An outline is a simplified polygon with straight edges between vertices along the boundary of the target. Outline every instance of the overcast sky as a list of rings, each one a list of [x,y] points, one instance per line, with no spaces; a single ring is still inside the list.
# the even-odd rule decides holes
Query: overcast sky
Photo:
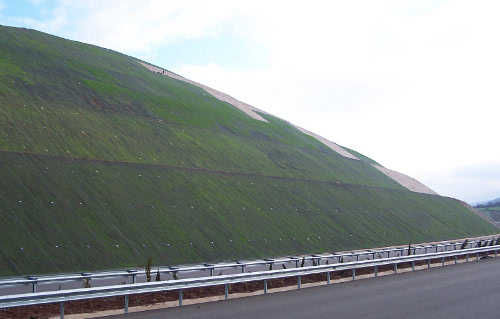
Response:
[[[338,144],[361,152],[386,167],[414,177],[442,195],[473,202],[500,198],[500,149],[497,136],[500,111],[500,80],[499,1],[357,1],[353,0],[337,1],[268,1],[110,0],[24,0],[0,0],[0,24],[36,29],[66,38],[106,47],[144,60],[214,88],[314,132]]]

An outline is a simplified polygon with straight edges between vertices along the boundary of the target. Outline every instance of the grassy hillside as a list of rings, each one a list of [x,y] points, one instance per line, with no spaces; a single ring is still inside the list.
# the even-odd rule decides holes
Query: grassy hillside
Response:
[[[499,229],[484,221],[453,199],[410,192],[370,165],[373,161],[356,153],[362,160],[352,160],[342,156],[281,120],[262,114],[270,123],[255,120],[197,87],[148,71],[133,58],[108,50],[59,38],[31,30],[0,27],[0,243],[0,275],[7,275],[142,266],[150,255],[155,264],[169,264],[327,251],[454,238],[496,233]]]

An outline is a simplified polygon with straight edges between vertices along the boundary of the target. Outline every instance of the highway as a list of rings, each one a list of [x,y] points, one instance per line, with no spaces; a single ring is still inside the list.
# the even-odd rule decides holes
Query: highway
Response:
[[[278,319],[341,318],[465,318],[500,318],[500,257],[423,270],[323,286],[223,301],[113,316],[109,316],[104,318],[128,319],[185,318],[201,319],[216,318],[274,318]]]

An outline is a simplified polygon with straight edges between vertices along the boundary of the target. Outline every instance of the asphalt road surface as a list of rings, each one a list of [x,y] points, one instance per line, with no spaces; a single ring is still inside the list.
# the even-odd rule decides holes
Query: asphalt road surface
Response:
[[[380,277],[291,291],[235,299],[223,301],[113,316],[105,317],[118,319],[189,318],[197,319],[216,318],[274,318],[285,319],[298,318],[302,319],[317,318],[433,318],[500,318],[500,257],[478,261]]]

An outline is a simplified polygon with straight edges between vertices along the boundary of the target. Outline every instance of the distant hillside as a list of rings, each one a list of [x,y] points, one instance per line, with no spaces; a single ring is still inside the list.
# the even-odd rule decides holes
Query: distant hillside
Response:
[[[492,206],[500,204],[500,198],[498,198],[493,200],[492,200],[487,203],[486,206]]]
[[[493,220],[500,225],[500,198],[499,198],[480,204],[478,204],[474,206],[477,210]]]
[[[499,198],[492,200],[488,201],[484,201],[471,203],[471,204],[473,207],[484,206],[489,206],[494,205],[500,203],[500,198]]]
[[[0,275],[11,275],[143,266],[150,255],[155,264],[173,264],[330,251],[466,237],[497,233],[499,229],[473,213],[458,201],[433,194],[415,180],[383,168],[367,157],[315,136],[263,111],[231,102],[207,88],[145,68],[143,61],[106,49],[63,39],[36,31],[0,26],[0,243]]]

